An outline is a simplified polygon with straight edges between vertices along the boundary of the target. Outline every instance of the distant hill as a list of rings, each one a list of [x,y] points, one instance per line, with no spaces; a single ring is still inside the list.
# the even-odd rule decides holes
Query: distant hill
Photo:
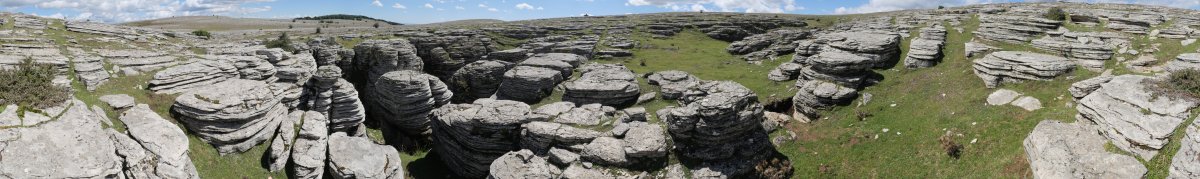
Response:
[[[330,15],[326,15],[313,17],[306,17],[294,18],[300,20],[353,20],[357,21],[366,19],[367,20],[373,20],[377,21],[384,22],[391,25],[403,25],[403,24],[375,18],[359,15],[337,14]]]

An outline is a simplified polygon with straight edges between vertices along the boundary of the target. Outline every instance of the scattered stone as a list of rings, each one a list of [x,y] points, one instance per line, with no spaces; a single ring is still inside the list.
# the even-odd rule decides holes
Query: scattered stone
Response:
[[[135,102],[133,97],[125,94],[118,94],[116,95],[105,95],[98,98],[98,99],[112,107],[116,109],[122,109],[134,106]]]
[[[328,162],[329,174],[335,178],[377,178],[400,179],[405,177],[405,169],[400,158],[399,152],[393,146],[376,144],[366,137],[352,137],[340,131],[329,136],[328,141]]]
[[[999,89],[994,92],[987,97],[987,101],[988,105],[1003,105],[1008,104],[1021,95],[1021,94],[1015,91],[1010,90],[1006,89]]]
[[[1030,96],[1024,96],[1020,98],[1019,98],[1014,101],[1011,102],[1011,106],[1012,105],[1019,107],[1028,111],[1032,111],[1043,108],[1042,107],[1041,102],[1037,99]]]

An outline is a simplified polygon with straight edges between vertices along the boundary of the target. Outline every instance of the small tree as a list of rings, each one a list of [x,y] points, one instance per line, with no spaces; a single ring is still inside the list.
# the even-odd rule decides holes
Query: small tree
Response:
[[[380,26],[378,22],[377,22],[373,24],[374,29],[375,28],[379,28]]]
[[[288,29],[292,29],[295,27],[293,25],[289,24],[288,27]]]
[[[320,27],[316,28],[316,29],[315,33],[320,34],[322,33],[321,28]]]
[[[938,9],[944,9],[945,7],[940,5],[939,4]]]
[[[264,45],[268,48],[280,48],[285,50],[286,51],[291,52],[295,51],[295,48],[291,46],[292,43],[287,33],[285,32],[280,35],[277,39],[264,42]]]
[[[1059,7],[1054,7],[1047,9],[1047,10],[1043,15],[1044,18],[1054,20],[1061,21],[1066,20],[1066,13]]]
[[[16,104],[26,107],[40,108],[47,107],[59,104],[69,98],[68,89],[64,87],[56,86],[52,82],[57,71],[54,66],[36,63],[31,58],[27,58],[14,69],[0,70],[0,103]]]

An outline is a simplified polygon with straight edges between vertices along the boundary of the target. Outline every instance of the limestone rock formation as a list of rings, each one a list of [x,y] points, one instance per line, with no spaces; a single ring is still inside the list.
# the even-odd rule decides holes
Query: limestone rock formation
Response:
[[[303,102],[304,106],[309,110],[322,114],[328,120],[330,129],[334,131],[341,131],[350,133],[354,135],[360,135],[354,132],[364,120],[366,111],[362,100],[359,99],[359,93],[355,86],[348,81],[342,78],[342,71],[337,66],[320,66],[308,83]]]
[[[1026,80],[1041,80],[1046,81],[1058,76],[1063,75],[1073,70],[1075,65],[1066,58],[1029,52],[1011,51],[1001,51],[992,53],[983,58],[975,60],[973,66],[975,74],[980,77],[988,88],[993,88],[1004,82],[1016,82]]]
[[[440,79],[447,80],[458,70],[464,66],[472,62],[483,59],[483,57],[496,50],[490,38],[489,38],[481,32],[466,30],[445,30],[432,33],[418,34],[412,37],[408,38],[416,49],[416,53],[424,62],[425,70],[432,75],[436,76]]]
[[[335,178],[374,178],[401,179],[405,177],[405,169],[400,158],[399,152],[392,146],[376,144],[366,137],[352,137],[342,132],[338,132],[330,135],[328,139],[328,162],[329,174]]]
[[[1186,54],[1181,54],[1174,60],[1168,62],[1164,65],[1167,71],[1175,71],[1187,69],[1200,70],[1200,53],[1184,53]]]
[[[515,64],[506,61],[486,60],[482,60],[468,64],[454,73],[448,83],[454,95],[452,101],[459,103],[467,103],[482,98],[488,98],[494,95],[503,81],[504,73],[513,67]]]
[[[750,36],[738,41],[731,43],[726,49],[727,52],[737,55],[748,55],[744,58],[749,61],[757,61],[776,56],[793,52],[796,46],[795,42],[809,37],[810,33],[800,30],[777,30],[766,33]]]
[[[1117,33],[1107,32],[1067,32],[1063,33],[1057,32],[1051,32],[1045,37],[1033,40],[1032,45],[1036,48],[1056,53],[1075,60],[1078,65],[1089,69],[1098,70],[1103,68],[1105,61],[1113,57],[1116,53],[1114,49],[1121,47],[1129,46],[1129,40],[1125,37]]]
[[[447,88],[437,77],[417,71],[402,70],[385,73],[375,85],[374,103],[373,112],[377,118],[399,128],[398,130],[413,136],[428,136],[431,131],[428,113],[436,108],[449,103],[452,93]]]
[[[498,158],[490,165],[488,179],[558,179],[562,172],[559,168],[550,164],[547,158],[539,156],[528,150],[522,150],[509,152]]]
[[[111,178],[118,177],[123,170],[122,157],[117,154],[117,148],[107,132],[101,126],[99,114],[89,110],[82,101],[71,100],[66,102],[70,107],[55,120],[49,121],[36,126],[9,128],[0,129],[0,155],[5,156],[0,162],[0,175],[15,178]]]
[[[200,178],[188,154],[189,141],[183,130],[179,129],[175,124],[161,117],[144,104],[140,104],[123,113],[119,118],[126,126],[129,134],[149,155],[149,159],[155,163],[130,164],[126,165],[142,165],[154,171],[140,171],[145,173],[137,173],[129,172],[126,176],[139,176],[151,178]]]
[[[1171,160],[1171,164],[1169,170],[1169,174],[1168,178],[1195,178],[1200,177],[1200,135],[1200,126],[1194,122],[1186,127],[1184,136],[1179,139],[1180,147]]]
[[[1047,19],[1040,17],[1036,17],[1013,15],[992,15],[984,14],[979,17],[981,23],[978,30],[974,33],[976,37],[987,40],[1019,44],[1027,42],[1044,33],[1058,28],[1061,21]]]
[[[1103,137],[1095,134],[1095,126],[1081,122],[1067,123],[1050,120],[1046,120],[1039,123],[1024,141],[1024,146],[1034,178],[1135,178],[1142,177],[1148,170],[1134,157],[1107,152],[1104,148],[1106,142]]]
[[[202,60],[193,60],[194,62],[165,69],[155,74],[153,79],[150,82],[149,89],[158,93],[166,93],[171,94],[184,92],[194,88],[212,85],[230,79],[236,79],[239,75],[236,68],[233,64],[223,60]]]
[[[733,178],[750,175],[756,162],[769,159],[775,152],[767,138],[767,134],[759,124],[763,118],[763,106],[757,102],[757,95],[738,83],[726,81],[706,82],[692,88],[680,98],[681,107],[670,107],[657,111],[659,118],[667,123],[668,130],[675,143],[675,150],[683,161],[696,161],[700,163],[691,169],[694,171],[712,171],[721,176]]]
[[[329,134],[327,125],[329,121],[320,113],[313,111],[305,111],[302,117],[302,125],[300,129],[299,134],[295,140],[290,156],[292,163],[292,178],[322,178],[325,171],[328,147]]]
[[[107,104],[115,109],[122,109],[135,106],[134,98],[126,94],[120,94],[118,95],[107,95],[99,97],[98,99],[103,102]]]
[[[986,44],[981,43],[971,41],[973,42],[967,42],[965,45],[966,51],[966,57],[977,57],[982,55],[986,52],[999,49],[1000,48],[993,47]]]
[[[623,65],[617,64],[590,64],[579,68],[582,74],[580,78],[574,81],[567,82],[563,84],[565,91],[563,95],[563,101],[568,101],[580,105],[598,103],[607,106],[624,107],[632,105],[636,102],[640,94],[640,87],[633,72]]]
[[[87,90],[92,91],[96,90],[97,87],[109,80],[110,75],[104,68],[104,64],[101,58],[90,56],[75,58],[73,60],[75,73],[78,78],[84,85]]]
[[[273,94],[266,83],[260,81],[234,79],[195,89],[179,95],[171,110],[178,115],[177,119],[204,141],[216,147],[220,153],[225,154],[243,152],[260,143],[269,139],[286,115],[288,109],[280,103],[280,98]]]
[[[945,28],[939,24],[924,28],[920,32],[919,37],[911,42],[907,56],[904,62],[904,65],[909,68],[922,68],[934,66],[943,57],[942,48],[945,44],[946,36],[946,32]]]
[[[677,99],[683,95],[683,93],[694,86],[699,85],[700,80],[686,72],[675,70],[669,70],[667,71],[662,71],[651,74],[647,77],[648,83],[651,85],[656,85],[660,87],[660,91],[663,99],[672,100]]]
[[[548,96],[556,85],[563,80],[562,72],[551,69],[538,67],[526,66],[517,66],[505,72],[503,81],[496,95],[498,99],[514,100],[529,103],[535,103]]]
[[[269,163],[268,170],[274,172],[282,171],[290,160],[293,146],[297,136],[297,126],[302,121],[306,111],[296,110],[289,113],[288,117],[282,121],[275,134],[268,151],[269,157]]]
[[[809,118],[816,118],[820,110],[828,109],[836,105],[846,105],[853,101],[858,95],[858,91],[854,89],[841,86],[833,83],[813,80],[795,84],[799,91],[792,99],[794,108],[798,114],[802,114]]]
[[[1176,127],[1182,124],[1189,115],[1189,110],[1198,106],[1197,102],[1176,97],[1166,96],[1154,97],[1153,85],[1146,85],[1143,81],[1154,80],[1149,77],[1134,75],[1117,76],[1080,100],[1076,108],[1079,112],[1078,118],[1088,120],[1097,124],[1099,131],[1117,147],[1143,158],[1152,158],[1165,146]]]
[[[456,176],[470,178],[481,178],[488,175],[489,166],[498,158],[507,153],[518,149],[519,138],[522,124],[528,123],[531,119],[525,116],[530,113],[529,105],[516,101],[481,99],[469,104],[449,104],[434,110],[430,116],[433,123],[434,150],[439,153],[442,160]]]

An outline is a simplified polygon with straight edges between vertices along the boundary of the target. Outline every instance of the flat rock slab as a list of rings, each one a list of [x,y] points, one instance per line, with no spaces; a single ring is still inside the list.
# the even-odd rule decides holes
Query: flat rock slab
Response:
[[[1030,96],[1023,96],[1010,103],[1011,105],[1019,107],[1028,111],[1033,111],[1039,109],[1043,108],[1042,107],[1040,100]]]
[[[987,105],[1001,105],[1008,104],[1021,95],[1021,94],[1015,91],[1010,90],[1006,89],[999,89],[994,92],[987,97]]]
[[[124,94],[118,94],[114,95],[105,95],[98,98],[103,102],[116,109],[121,109],[130,107],[134,106],[135,102],[134,98],[128,95]]]
[[[1104,138],[1096,134],[1095,126],[1085,123],[1066,123],[1050,120],[1046,120],[1039,123],[1024,141],[1024,147],[1033,173],[1035,178],[1140,178],[1148,171],[1135,157],[1106,152],[1104,146],[1107,142]]]

